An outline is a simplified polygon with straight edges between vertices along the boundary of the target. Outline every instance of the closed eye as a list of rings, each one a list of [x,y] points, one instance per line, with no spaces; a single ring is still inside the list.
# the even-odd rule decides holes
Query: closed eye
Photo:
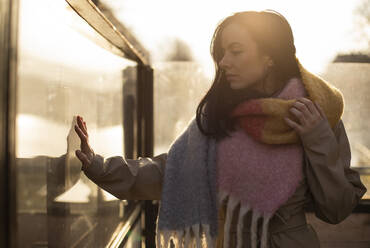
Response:
[[[233,51],[231,52],[233,55],[237,55],[243,52],[244,51]]]

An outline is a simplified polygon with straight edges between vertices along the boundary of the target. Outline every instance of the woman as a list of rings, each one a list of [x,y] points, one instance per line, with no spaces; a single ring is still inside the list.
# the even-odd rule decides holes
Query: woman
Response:
[[[86,123],[79,116],[76,131],[81,139],[81,150],[75,153],[83,164],[82,169],[87,176],[101,187],[121,199],[161,199],[157,224],[157,247],[167,247],[170,239],[176,247],[194,247],[194,242],[201,247],[320,247],[316,233],[306,221],[304,207],[312,203],[317,217],[326,222],[336,224],[344,220],[358,203],[366,191],[357,172],[350,168],[350,147],[344,126],[341,120],[344,105],[342,94],[333,86],[303,68],[296,57],[292,31],[286,19],[275,11],[266,10],[261,12],[249,11],[236,13],[223,20],[215,31],[211,46],[211,53],[215,62],[216,74],[213,84],[198,106],[196,115],[185,130],[174,142],[167,153],[151,158],[142,158],[135,160],[113,157],[106,160],[89,147]]]

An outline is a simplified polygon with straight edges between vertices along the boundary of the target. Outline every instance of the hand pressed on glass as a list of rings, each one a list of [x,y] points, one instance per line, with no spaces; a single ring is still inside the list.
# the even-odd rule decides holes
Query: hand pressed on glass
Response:
[[[78,158],[83,164],[83,165],[88,166],[91,164],[92,158],[93,158],[95,154],[92,148],[90,147],[88,138],[89,138],[87,130],[86,122],[85,121],[84,122],[82,117],[78,116],[77,117],[77,125],[74,126],[76,132],[80,138],[81,142],[80,146],[81,150],[76,150],[76,155]]]
[[[301,97],[295,102],[290,110],[295,116],[299,119],[300,123],[295,122],[287,117],[284,118],[287,124],[291,127],[300,135],[306,134],[315,128],[323,119],[327,119],[325,114],[321,107],[316,103],[307,98]]]

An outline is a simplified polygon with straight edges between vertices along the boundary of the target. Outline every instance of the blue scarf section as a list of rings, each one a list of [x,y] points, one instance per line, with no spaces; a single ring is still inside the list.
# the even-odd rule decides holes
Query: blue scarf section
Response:
[[[167,247],[171,239],[176,247],[193,247],[195,241],[198,247],[214,247],[217,235],[218,225],[218,215],[216,155],[216,140],[202,134],[198,127],[194,116],[182,134],[172,143],[168,152],[159,211],[157,218],[156,248]]]

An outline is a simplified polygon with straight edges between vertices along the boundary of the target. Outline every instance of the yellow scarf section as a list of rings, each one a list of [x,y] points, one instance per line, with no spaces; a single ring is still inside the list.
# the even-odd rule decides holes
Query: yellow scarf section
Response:
[[[263,112],[267,118],[263,131],[262,139],[264,143],[273,144],[287,144],[296,143],[300,140],[295,130],[288,126],[284,119],[286,117],[299,123],[299,121],[296,116],[292,114],[289,110],[296,101],[295,99],[289,100],[274,98],[265,98],[261,100]],[[332,129],[334,129],[341,118],[344,110],[344,99],[342,94],[337,88],[318,76],[306,70],[301,64],[298,59],[296,59],[298,64],[303,84],[310,100],[318,104],[323,110]]]

